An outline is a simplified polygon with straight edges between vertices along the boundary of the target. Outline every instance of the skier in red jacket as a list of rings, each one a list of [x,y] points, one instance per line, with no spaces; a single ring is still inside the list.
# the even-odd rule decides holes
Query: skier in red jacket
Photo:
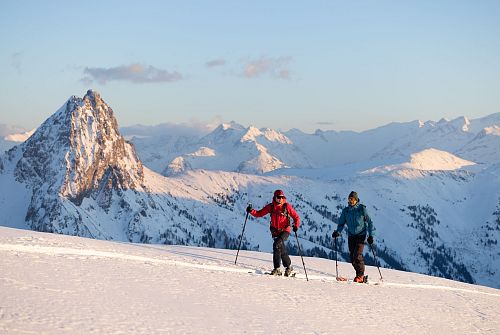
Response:
[[[255,217],[262,217],[268,214],[271,216],[270,228],[273,240],[273,258],[274,268],[270,274],[280,276],[281,274],[280,266],[281,260],[285,269],[284,275],[288,276],[292,273],[293,269],[291,265],[291,261],[286,248],[285,242],[288,238],[291,232],[290,217],[293,219],[293,229],[295,233],[300,225],[300,219],[296,211],[290,204],[286,202],[286,198],[282,190],[275,190],[272,203],[268,204],[258,211],[254,209],[249,205],[246,212]]]

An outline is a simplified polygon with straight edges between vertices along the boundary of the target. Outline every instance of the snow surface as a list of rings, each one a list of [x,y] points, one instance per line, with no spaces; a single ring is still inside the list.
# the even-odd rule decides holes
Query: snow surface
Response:
[[[149,245],[111,242],[0,227],[0,334],[7,334],[250,334],[500,334],[500,290],[411,273],[382,269],[383,281],[379,284],[378,268],[367,266],[367,272],[373,285],[335,281],[335,261],[305,257],[309,281],[306,281],[299,257],[291,257],[298,274],[296,278],[273,277],[262,274],[272,265],[271,254],[241,250],[238,259],[238,265],[234,264],[236,251],[183,246]],[[339,273],[345,276],[353,275],[350,264],[339,262]]]
[[[400,164],[384,166],[371,169],[366,172],[376,172],[391,171],[399,169],[411,169],[427,171],[453,171],[468,166],[475,165],[476,163],[466,160],[445,151],[438,150],[433,148],[429,148],[414,154],[410,155],[410,161]]]
[[[83,99],[73,96],[26,141],[0,157],[0,225],[119,241],[233,248],[238,243],[242,220],[248,202],[260,208],[270,201],[275,188],[284,189],[288,200],[299,212],[302,224],[298,233],[306,254],[333,258],[331,235],[349,191],[356,190],[367,207],[377,229],[376,237],[382,266],[408,270],[500,288],[500,156],[497,151],[500,146],[500,113],[473,120],[462,117],[451,121],[395,123],[364,132],[318,132],[309,135],[296,130],[283,133],[266,128],[244,127],[234,122],[223,124],[205,136],[189,132],[182,136],[166,131],[172,127],[133,127],[139,137],[134,140],[138,153],[121,136],[112,110],[95,91],[89,90]],[[270,252],[268,218],[249,218],[243,246],[254,251]],[[387,169],[363,173],[379,166]],[[344,260],[348,258],[345,252],[338,256]]]
[[[145,165],[160,173],[177,157],[186,156],[203,147],[211,148],[216,154],[208,158],[191,156],[187,157],[190,169],[218,170],[259,174],[285,168],[301,169],[303,173],[309,173],[311,168],[330,169],[348,165],[351,171],[360,171],[382,166],[406,163],[411,155],[432,148],[455,155],[465,160],[477,163],[497,163],[499,156],[497,150],[500,140],[500,112],[485,117],[471,120],[465,117],[460,117],[450,121],[443,119],[439,121],[415,121],[403,123],[394,122],[384,126],[358,133],[347,131],[317,131],[313,134],[307,134],[295,129],[283,133],[267,128],[258,129],[251,126],[247,128],[235,122],[222,124],[206,136],[180,137],[173,137],[166,133],[160,136],[151,127],[151,136],[131,139],[136,146],[139,157]],[[325,176],[330,179],[333,175],[329,173]]]
[[[439,150],[432,148],[430,148],[411,155],[411,159],[409,163],[405,167],[423,170],[456,170],[465,166],[474,165],[475,163],[463,159],[447,152]]]

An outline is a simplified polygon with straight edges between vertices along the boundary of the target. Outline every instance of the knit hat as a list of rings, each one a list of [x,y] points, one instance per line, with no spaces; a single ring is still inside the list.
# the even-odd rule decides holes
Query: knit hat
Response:
[[[274,193],[274,198],[278,197],[276,196],[281,196],[285,197],[284,193],[283,191],[278,189],[278,191],[277,189]]]
[[[348,196],[348,198],[352,198],[351,197],[355,199],[356,201],[360,201],[359,200],[357,192],[353,191],[351,191]]]

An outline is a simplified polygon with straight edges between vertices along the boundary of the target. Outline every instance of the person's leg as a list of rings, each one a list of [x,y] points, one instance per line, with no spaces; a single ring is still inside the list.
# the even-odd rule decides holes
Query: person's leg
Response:
[[[282,240],[281,245],[281,258],[283,265],[285,268],[289,268],[291,264],[291,260],[288,254],[285,242],[288,238],[289,237],[289,233],[287,232],[282,232],[280,235]]]
[[[287,267],[291,264],[291,261],[287,253],[286,247],[284,242],[288,237],[289,234],[286,232],[282,232],[274,239],[273,248],[273,258],[274,268],[279,268],[282,260],[284,266]]]
[[[354,257],[355,257],[354,253],[356,244],[355,237],[351,236],[348,236],[348,243],[349,255],[349,259],[353,267],[355,268]]]
[[[353,238],[352,247],[351,257],[352,264],[356,272],[356,276],[359,277],[364,275],[365,267],[364,259],[363,256],[363,252],[365,244],[365,236],[363,235],[361,236],[357,236]]]
[[[281,260],[281,247],[282,241],[279,235],[278,237],[274,238],[273,249],[273,264],[275,269],[276,269],[280,268]]]

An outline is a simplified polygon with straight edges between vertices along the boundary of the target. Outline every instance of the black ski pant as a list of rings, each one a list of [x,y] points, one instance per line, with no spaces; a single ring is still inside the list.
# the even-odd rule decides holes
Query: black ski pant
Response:
[[[363,255],[363,250],[365,245],[365,241],[366,235],[362,234],[363,235],[348,235],[348,245],[351,263],[354,268],[356,272],[356,276],[364,276],[365,267]]]
[[[274,237],[273,250],[273,260],[274,268],[279,268],[282,261],[284,267],[289,267],[291,264],[291,260],[287,252],[285,241],[289,238],[289,233],[283,230],[278,236]]]

